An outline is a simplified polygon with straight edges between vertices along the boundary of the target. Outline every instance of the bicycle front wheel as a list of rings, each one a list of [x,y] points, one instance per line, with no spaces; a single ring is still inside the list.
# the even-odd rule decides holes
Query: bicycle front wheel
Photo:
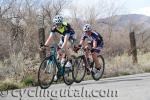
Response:
[[[42,62],[39,68],[38,73],[38,82],[41,88],[43,89],[47,89],[52,83],[54,79],[54,77],[56,70],[56,64],[54,60],[54,56],[49,56],[51,57],[46,57]]]
[[[79,83],[84,79],[86,71],[86,61],[84,56],[79,56],[81,57],[77,57],[75,61],[74,66],[73,77],[75,82],[78,83]]]
[[[67,59],[67,60],[64,65],[63,67],[64,71],[63,78],[65,84],[70,85],[74,82],[73,75],[73,73],[74,69],[73,71],[74,67],[74,63],[75,59],[74,56],[71,56],[70,60]]]

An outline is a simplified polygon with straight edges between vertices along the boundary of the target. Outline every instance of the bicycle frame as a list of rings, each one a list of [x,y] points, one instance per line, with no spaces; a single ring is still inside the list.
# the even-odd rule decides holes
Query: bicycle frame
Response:
[[[85,58],[86,64],[87,65],[86,68],[90,68],[90,66],[87,60],[86,54],[87,52],[82,46],[80,50],[81,52],[81,56],[79,57],[83,56]]]
[[[50,47],[50,57],[52,56],[53,57],[52,60],[53,61],[56,63],[56,66],[58,70],[58,74],[62,76],[63,74],[64,76],[64,71],[58,62],[56,58],[57,54],[57,48],[56,50],[57,46],[55,43],[54,45]],[[50,60],[51,60],[52,59],[50,59]]]

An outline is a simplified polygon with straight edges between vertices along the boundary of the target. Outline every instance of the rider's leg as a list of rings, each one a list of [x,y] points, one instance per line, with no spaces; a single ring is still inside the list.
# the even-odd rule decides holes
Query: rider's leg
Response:
[[[65,61],[66,57],[67,53],[68,55],[67,48],[67,42],[69,38],[69,35],[64,35],[66,36],[62,36],[61,43],[61,48],[64,48],[62,49],[61,50],[62,55],[61,60],[61,64],[63,65]]]
[[[68,49],[68,43],[70,36],[69,32],[68,34],[67,32],[66,35],[64,37],[63,41],[62,48],[64,48],[63,56],[66,57],[67,55],[67,58],[70,54],[69,50]]]
[[[71,57],[70,56],[71,51],[69,49],[69,45],[67,44],[69,40],[69,42],[70,42],[69,38],[70,40],[70,34],[66,34],[68,35],[65,35],[64,39],[64,43],[63,42],[62,49],[63,47],[65,51],[64,51],[63,55],[62,62],[67,60],[66,59],[67,56],[67,59]],[[69,59],[66,64],[65,66],[67,69],[68,67],[70,71],[72,68],[72,63],[71,59]],[[65,43],[66,43],[66,44],[65,45]],[[63,46],[64,45],[64,48]]]
[[[97,50],[93,50],[92,55],[93,60],[94,60],[96,65],[96,69],[101,69],[101,65],[98,59],[97,54]]]
[[[86,50],[85,55],[88,60],[89,58],[89,52],[90,54],[89,50]],[[88,46],[85,46],[85,49],[88,49]]]
[[[57,59],[61,59],[60,60],[63,58],[63,54],[60,48],[57,52]],[[60,36],[62,37],[60,38],[58,46],[61,47],[64,41],[64,36]]]

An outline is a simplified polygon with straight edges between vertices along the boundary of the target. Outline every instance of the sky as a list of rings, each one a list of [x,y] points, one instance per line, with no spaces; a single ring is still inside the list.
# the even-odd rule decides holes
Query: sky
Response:
[[[128,9],[129,13],[143,14],[144,15],[150,16],[150,0],[127,0],[129,1],[125,0],[127,1],[126,4],[125,4]]]
[[[148,16],[150,16],[150,0],[102,0],[105,2],[109,2],[107,3],[111,2],[115,2],[118,6],[122,7],[119,9],[123,9],[121,11],[121,14],[142,14]],[[94,5],[98,4],[97,3],[97,1],[103,1],[101,0],[73,0],[72,4],[73,4],[81,8],[83,8],[87,6]]]

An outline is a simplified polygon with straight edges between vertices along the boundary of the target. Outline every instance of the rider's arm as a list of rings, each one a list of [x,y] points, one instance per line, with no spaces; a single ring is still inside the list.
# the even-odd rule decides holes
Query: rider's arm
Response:
[[[96,48],[97,46],[97,41],[95,39],[93,42],[93,48]]]
[[[81,39],[79,45],[84,45],[84,40]]]
[[[93,47],[91,48],[95,48],[93,49],[97,48],[97,43],[99,40],[99,38],[97,34],[92,34],[93,43]]]
[[[45,43],[46,46],[48,46],[53,38],[54,35],[56,31],[56,26],[54,24],[51,29],[50,35],[49,36]]]
[[[45,43],[45,46],[48,46],[50,43],[53,37],[53,33],[54,34],[52,31]]]
[[[64,42],[61,48],[66,48],[67,42],[69,38],[69,35],[67,33],[64,38]]]
[[[84,42],[87,37],[85,34],[83,34],[80,41],[79,45],[84,45]]]

